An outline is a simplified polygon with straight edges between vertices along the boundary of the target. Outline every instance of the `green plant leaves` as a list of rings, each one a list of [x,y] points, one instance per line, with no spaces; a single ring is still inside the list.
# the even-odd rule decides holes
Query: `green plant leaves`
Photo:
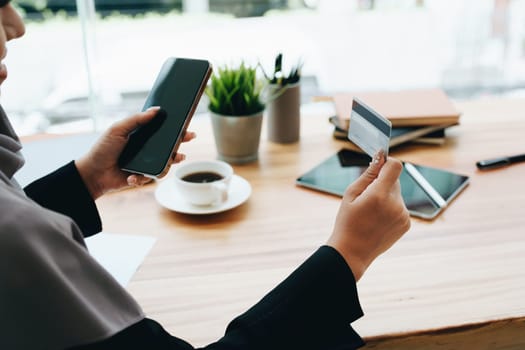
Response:
[[[254,114],[263,110],[265,106],[260,97],[263,85],[257,78],[256,68],[242,63],[237,66],[223,66],[218,68],[211,78],[211,83],[206,89],[206,93],[210,101],[209,108],[212,112],[225,115],[238,116]]]

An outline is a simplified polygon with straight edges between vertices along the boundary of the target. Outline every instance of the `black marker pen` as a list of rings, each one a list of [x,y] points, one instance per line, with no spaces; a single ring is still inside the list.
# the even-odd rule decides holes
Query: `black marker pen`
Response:
[[[477,161],[476,166],[481,170],[485,170],[497,168],[501,167],[520,162],[524,162],[525,160],[525,154],[521,154],[519,155],[511,156],[507,157],[503,157],[485,160]]]

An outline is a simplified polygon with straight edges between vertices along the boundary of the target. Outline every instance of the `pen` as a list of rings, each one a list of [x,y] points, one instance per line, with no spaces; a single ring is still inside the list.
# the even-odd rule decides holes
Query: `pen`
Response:
[[[516,163],[525,161],[525,154],[521,154],[519,155],[496,158],[478,161],[476,165],[480,170],[484,170],[497,168]]]

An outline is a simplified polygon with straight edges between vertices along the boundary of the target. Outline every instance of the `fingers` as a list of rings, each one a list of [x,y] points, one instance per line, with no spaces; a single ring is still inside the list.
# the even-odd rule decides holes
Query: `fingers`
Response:
[[[185,133],[182,141],[184,142],[188,142],[196,138],[196,134],[195,132],[187,131]]]
[[[392,186],[391,192],[393,195],[401,197],[401,186],[399,181],[396,181],[393,187]]]
[[[173,155],[172,153],[171,159],[173,163],[178,163],[186,159],[186,155],[181,153],[174,153]],[[196,132],[186,131],[183,137],[182,143],[183,142],[188,142],[196,138]]]
[[[127,182],[129,186],[135,187],[144,185],[152,181],[152,179],[141,175],[133,174],[127,177]]]
[[[172,156],[172,160],[174,163],[178,163],[186,159],[186,155],[181,153],[177,153]]]
[[[395,189],[398,184],[398,179],[400,175],[403,168],[402,163],[398,160],[390,157],[381,170],[378,177],[377,186],[382,187],[384,191],[390,190],[391,189]]]
[[[135,187],[141,186],[146,184],[152,181],[152,179],[148,177],[142,175],[136,174],[130,174],[126,179],[128,186]],[[176,163],[183,161],[186,157],[186,155],[181,153],[176,153],[172,158],[173,162]]]
[[[373,181],[377,178],[379,173],[385,162],[385,158],[382,151],[379,151],[374,157],[371,162],[369,166],[363,174],[347,188],[345,193],[345,197],[351,201],[355,200]]]
[[[145,124],[151,120],[156,116],[158,111],[159,111],[160,107],[149,107],[146,111],[138,113],[120,121],[116,122],[112,127],[112,131],[114,135],[120,136],[127,137],[132,131],[136,129],[140,126]]]

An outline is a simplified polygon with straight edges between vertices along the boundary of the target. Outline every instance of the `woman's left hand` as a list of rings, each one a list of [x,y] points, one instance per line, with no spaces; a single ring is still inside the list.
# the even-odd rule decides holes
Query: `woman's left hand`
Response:
[[[116,190],[128,186],[139,186],[148,183],[151,179],[139,174],[133,174],[121,170],[118,165],[118,159],[128,140],[129,134],[138,127],[147,123],[155,117],[159,109],[158,107],[152,107],[144,112],[138,113],[130,117],[115,123],[106,131],[86,155],[75,161],[76,166],[86,186],[91,194],[94,200],[111,190]],[[195,138],[195,133],[191,132],[186,132],[182,142],[187,142]],[[185,159],[185,155],[178,153],[171,159],[172,163],[176,163]]]

